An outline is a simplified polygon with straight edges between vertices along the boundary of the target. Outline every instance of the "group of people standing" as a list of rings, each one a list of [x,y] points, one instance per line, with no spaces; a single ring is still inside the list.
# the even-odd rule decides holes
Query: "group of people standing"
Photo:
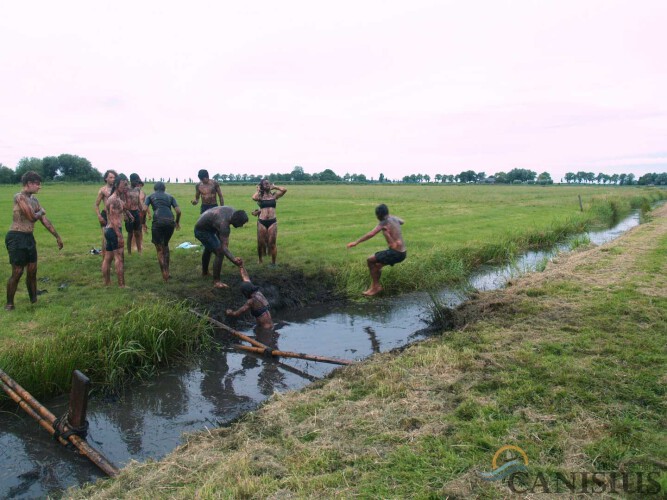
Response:
[[[130,254],[134,243],[138,252],[142,253],[143,233],[147,231],[146,220],[151,218],[149,208],[153,208],[151,233],[164,283],[170,279],[170,259],[169,242],[175,230],[180,229],[181,210],[175,198],[166,192],[165,184],[159,181],[154,184],[154,192],[146,197],[140,176],[133,173],[129,178],[109,169],[104,175],[105,184],[98,192],[94,208],[102,230],[102,273],[105,285],[110,285],[112,263],[115,267],[119,287],[125,287],[124,270],[124,254],[125,244],[122,232],[123,222],[127,232],[127,250]],[[200,214],[194,228],[194,235],[203,244],[202,263],[202,276],[208,276],[211,256],[215,255],[212,272],[214,288],[229,288],[220,278],[222,262],[225,257],[240,268],[242,283],[241,290],[248,302],[237,311],[227,310],[228,315],[237,316],[249,310],[261,326],[271,323],[268,302],[251,281],[240,257],[235,257],[229,249],[229,237],[232,226],[238,228],[248,222],[248,213],[225,205],[220,185],[203,169],[198,172],[199,182],[196,186],[192,205],[197,205],[201,199]],[[36,280],[37,254],[33,231],[35,222],[39,220],[56,239],[60,250],[64,244],[35,196],[41,187],[41,177],[36,172],[28,172],[22,176],[23,190],[14,197],[13,221],[5,240],[13,271],[7,285],[7,310],[14,310],[14,295],[23,272],[27,268],[27,282],[30,299],[33,304],[37,299]],[[390,249],[371,255],[367,260],[372,283],[364,295],[371,296],[381,292],[380,277],[382,267],[402,262],[406,257],[406,250],[401,231],[402,219],[389,215],[388,207],[383,204],[377,207],[375,212],[379,222],[376,228],[346,246],[350,248],[382,232]],[[276,200],[285,195],[286,189],[263,179],[252,197],[259,207],[251,213],[257,217],[257,247],[259,263],[266,256],[271,255],[271,263],[275,266],[277,254],[277,235]]]

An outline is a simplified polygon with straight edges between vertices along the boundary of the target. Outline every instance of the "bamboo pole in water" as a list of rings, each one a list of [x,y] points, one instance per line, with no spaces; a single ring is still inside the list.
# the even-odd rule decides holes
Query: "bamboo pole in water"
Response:
[[[0,368],[0,387],[32,417],[44,428],[51,434],[54,435],[56,431],[55,427],[56,417]],[[118,468],[114,465],[96,449],[89,445],[86,441],[76,434],[70,434],[65,441],[64,437],[59,437],[59,441],[65,445],[68,441],[72,443],[80,453],[84,455],[110,477],[116,476],[119,472]],[[61,432],[67,432],[71,429],[64,423],[61,429],[58,430]]]
[[[353,365],[353,361],[344,359],[327,357],[287,351],[274,350],[252,338],[206,315],[204,315],[194,310],[190,309],[191,312],[199,317],[207,319],[210,323],[240,339],[250,343],[255,348],[250,348],[246,346],[238,346],[244,350],[261,354],[271,354],[272,356],[297,358],[320,362],[343,365]]]

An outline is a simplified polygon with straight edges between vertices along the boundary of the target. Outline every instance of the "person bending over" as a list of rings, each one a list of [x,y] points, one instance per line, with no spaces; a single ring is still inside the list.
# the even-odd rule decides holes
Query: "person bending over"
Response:
[[[247,272],[242,265],[240,271],[243,282],[240,287],[241,292],[247,300],[245,304],[236,310],[226,309],[226,315],[232,317],[238,317],[250,310],[251,315],[255,318],[257,326],[263,329],[272,329],[274,325],[271,316],[269,302],[259,290],[259,288],[251,282]]]
[[[195,198],[191,201],[192,205],[197,205],[201,196],[200,215],[210,209],[218,206],[218,197],[220,206],[224,206],[224,200],[219,183],[215,180],[209,178],[208,170],[202,169],[198,173],[198,177],[200,181],[195,187]],[[202,257],[202,276],[208,275],[211,252],[205,248]]]

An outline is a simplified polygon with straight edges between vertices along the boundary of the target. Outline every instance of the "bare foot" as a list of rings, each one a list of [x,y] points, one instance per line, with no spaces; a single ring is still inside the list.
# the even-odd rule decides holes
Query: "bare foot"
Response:
[[[12,304],[8,304],[5,306],[5,310],[10,311],[15,309],[15,306]]]
[[[383,289],[383,287],[379,286],[377,287],[372,287],[367,290],[364,292],[363,293],[364,296],[373,296],[382,291]]]
[[[214,288],[222,289],[226,289],[230,287],[226,284],[219,281],[215,281],[213,285]]]
[[[208,271],[204,271],[203,273],[202,271],[202,276],[203,278],[207,278],[209,276],[209,272]]]

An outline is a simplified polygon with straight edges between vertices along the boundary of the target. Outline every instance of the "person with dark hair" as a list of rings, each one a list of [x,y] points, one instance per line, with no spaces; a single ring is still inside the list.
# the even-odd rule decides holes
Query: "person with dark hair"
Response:
[[[262,179],[257,186],[257,191],[253,194],[252,199],[258,203],[259,208],[252,212],[252,214],[258,216],[257,231],[257,245],[259,261],[262,264],[264,255],[271,254],[272,265],[275,265],[277,254],[277,234],[278,228],[276,216],[276,200],[281,197],[286,193],[286,189],[271,183],[266,179]]]
[[[107,222],[104,234],[106,242],[104,255],[102,265],[102,272],[105,285],[110,285],[110,269],[112,261],[115,261],[115,268],[119,287],[125,288],[124,271],[124,243],[122,233],[122,225],[126,211],[125,200],[126,195],[129,188],[127,177],[123,174],[118,174],[115,179],[111,194],[106,200]],[[128,217],[133,218],[129,213]]]
[[[132,254],[132,243],[135,242],[138,253],[142,253],[143,234],[142,231],[142,221],[145,210],[144,200],[142,197],[143,193],[139,184],[143,185],[138,174],[132,173],[130,176],[130,189],[128,189],[126,196],[126,205],[125,209],[133,216],[125,221],[125,227],[128,234],[127,239],[127,248],[128,254]]]
[[[209,178],[208,170],[202,169],[198,173],[198,177],[200,181],[196,186],[195,199],[191,200],[192,205],[197,205],[201,196],[202,203],[200,209],[200,214],[202,214],[207,210],[218,206],[224,206],[224,200],[219,183],[215,180]],[[211,255],[211,252],[205,249],[202,255],[202,275],[207,277]],[[217,202],[219,197],[219,205]]]
[[[251,282],[248,274],[245,268],[241,265],[240,272],[243,281],[239,289],[246,299],[246,303],[237,310],[227,309],[225,315],[236,318],[249,311],[256,321],[258,327],[265,329],[272,329],[274,325],[271,316],[269,303],[258,287]]]
[[[50,221],[46,218],[45,211],[34,196],[41,188],[41,178],[39,174],[33,171],[28,171],[22,176],[21,180],[23,187],[22,191],[14,196],[13,217],[11,226],[5,238],[5,243],[9,256],[12,272],[7,284],[7,303],[4,309],[9,310],[15,309],[14,300],[19,281],[25,269],[27,268],[26,282],[29,296],[31,303],[35,303],[37,299],[37,249],[33,232],[35,223],[38,219],[50,233],[55,237],[59,250],[63,248],[63,242]]]
[[[389,248],[386,250],[378,252],[368,257],[367,263],[372,281],[370,288],[362,293],[367,296],[372,296],[377,294],[383,289],[380,284],[381,270],[384,265],[392,265],[402,262],[407,257],[407,250],[402,235],[401,226],[405,222],[398,217],[390,216],[388,208],[386,204],[381,204],[376,207],[375,212],[376,216],[379,221],[378,225],[372,230],[353,242],[348,243],[346,248],[351,248],[356,246],[360,243],[370,239],[378,233],[382,231],[388,244]]]
[[[170,279],[169,265],[170,261],[170,257],[169,242],[175,229],[180,231],[180,226],[181,210],[174,197],[165,192],[166,188],[163,182],[159,181],[154,184],[154,192],[145,199],[145,203],[146,211],[149,207],[153,207],[152,240],[157,250],[158,260],[163,279],[165,283]],[[176,212],[176,216],[175,221],[172,209]]]
[[[118,175],[115,170],[107,170],[104,174],[105,185],[99,189],[94,208],[95,211],[102,230],[102,253],[104,253],[105,249],[104,229],[107,223],[106,205],[106,201],[111,194],[114,182]],[[100,211],[100,204],[102,204],[104,208]]]
[[[231,226],[237,228],[241,227],[249,220],[246,212],[242,210],[237,210],[228,206],[222,206],[209,209],[202,214],[195,225],[194,232],[195,237],[204,245],[204,248],[215,255],[213,267],[213,277],[214,281],[213,286],[216,288],[228,288],[228,286],[220,281],[220,276],[223,257],[227,257],[234,264],[239,267],[243,265],[243,259],[234,256],[228,248],[229,237],[231,230]],[[208,273],[203,272],[204,276]]]

